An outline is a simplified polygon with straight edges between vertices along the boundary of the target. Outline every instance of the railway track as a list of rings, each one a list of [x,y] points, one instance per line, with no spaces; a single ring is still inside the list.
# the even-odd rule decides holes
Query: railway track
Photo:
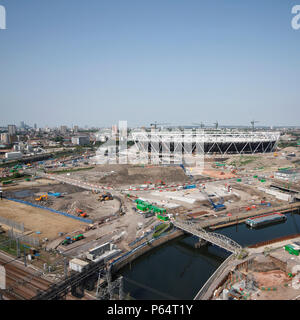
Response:
[[[40,274],[31,270],[29,267],[28,270],[24,270],[22,265],[19,265],[15,262],[9,262],[9,260],[2,257],[0,257],[0,265],[4,265],[6,270],[6,290],[2,293],[4,298],[8,300],[25,300],[30,299],[40,292],[48,289],[52,283],[44,279],[40,278]]]
[[[2,295],[4,300],[30,300],[38,294],[49,289],[49,288],[53,283],[39,276],[43,273],[33,270],[30,268],[25,269],[22,264],[19,263],[10,259],[6,255],[4,259],[1,255],[0,257],[0,265],[4,265],[6,270],[6,290],[2,290]],[[74,298],[69,292],[64,299],[69,300],[93,300],[93,297],[89,295],[85,295],[85,296],[79,299],[75,297]]]

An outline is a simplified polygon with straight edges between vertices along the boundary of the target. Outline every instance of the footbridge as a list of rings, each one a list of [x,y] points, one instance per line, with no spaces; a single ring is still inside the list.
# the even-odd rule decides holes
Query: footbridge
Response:
[[[173,225],[178,228],[186,232],[196,236],[206,241],[222,248],[232,253],[233,253],[237,254],[241,252],[242,248],[243,247],[231,239],[221,234],[216,233],[212,232],[208,232],[201,227],[196,223],[189,221],[188,221],[183,220],[177,219],[173,221]]]

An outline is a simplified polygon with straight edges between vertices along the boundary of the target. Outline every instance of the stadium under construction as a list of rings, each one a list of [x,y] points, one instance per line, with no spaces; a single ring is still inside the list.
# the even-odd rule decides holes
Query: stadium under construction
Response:
[[[148,152],[162,154],[170,153],[173,154],[181,153],[186,154],[190,153],[205,154],[248,154],[273,152],[280,136],[280,132],[270,131],[258,131],[252,132],[233,130],[235,131],[219,130],[200,130],[194,131],[190,130],[178,131],[161,131],[153,130],[150,132],[143,131],[137,132],[132,132],[132,138],[137,148],[141,152]]]

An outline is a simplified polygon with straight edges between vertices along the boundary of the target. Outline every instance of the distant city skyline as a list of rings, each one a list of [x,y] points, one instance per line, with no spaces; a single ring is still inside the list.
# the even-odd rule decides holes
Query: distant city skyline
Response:
[[[300,117],[299,98],[299,73],[300,31],[291,27],[292,11],[295,1],[265,0],[242,1],[228,0],[163,0],[142,1],[132,0],[89,0],[87,4],[77,0],[28,1],[0,0],[6,11],[6,30],[0,30],[0,127],[10,124],[20,125],[21,121],[33,127],[59,127],[63,125],[85,127],[109,127],[121,120],[127,120],[130,127],[148,126],[155,121],[177,125],[189,125],[196,122],[212,126],[217,120],[221,126],[241,125],[250,127],[253,119],[261,121],[256,126],[298,126]]]

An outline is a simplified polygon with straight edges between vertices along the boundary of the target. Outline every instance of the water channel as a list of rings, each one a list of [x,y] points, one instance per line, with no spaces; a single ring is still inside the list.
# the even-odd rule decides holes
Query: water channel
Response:
[[[198,240],[196,237],[187,235],[173,240],[145,254],[119,271],[124,277],[124,290],[132,299],[145,300],[175,299],[188,300],[193,299],[199,290],[207,280],[224,260],[228,257],[229,253],[217,247],[210,245],[196,249],[194,246]],[[300,233],[300,215],[296,214],[288,213],[286,221],[258,229],[251,229],[243,223],[229,227],[215,230],[215,231],[231,238],[243,246],[249,245],[283,236]]]

